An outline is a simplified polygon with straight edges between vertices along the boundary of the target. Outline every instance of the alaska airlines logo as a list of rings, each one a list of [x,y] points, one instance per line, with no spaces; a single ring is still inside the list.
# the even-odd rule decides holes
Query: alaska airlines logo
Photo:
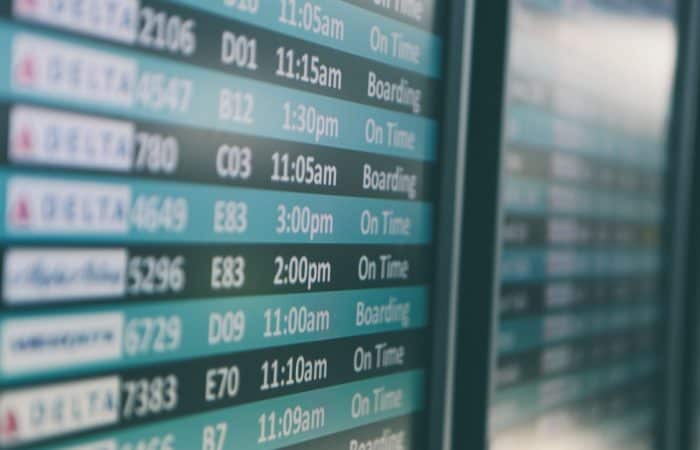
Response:
[[[35,372],[58,368],[87,365],[102,361],[113,360],[121,357],[123,326],[123,316],[118,313],[56,316],[27,319],[8,319],[2,325],[2,371],[8,374]]]
[[[118,422],[119,400],[119,379],[115,377],[101,378],[5,392],[0,400],[0,445],[24,443],[112,424]],[[108,448],[108,441],[100,443],[98,448]]]
[[[124,295],[125,290],[127,254],[124,249],[104,250],[90,249],[86,250],[76,249],[44,249],[40,250],[26,249],[12,249],[5,254],[3,296],[8,303],[26,303],[38,301],[44,302],[57,299],[70,299],[116,297]]]

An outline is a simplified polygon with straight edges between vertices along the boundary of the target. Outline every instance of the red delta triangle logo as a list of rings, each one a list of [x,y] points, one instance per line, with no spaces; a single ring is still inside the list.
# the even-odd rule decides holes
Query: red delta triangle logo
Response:
[[[10,206],[9,216],[10,222],[13,226],[18,227],[26,227],[30,225],[32,216],[31,211],[27,197],[22,195]]]
[[[20,0],[18,4],[18,9],[22,12],[31,12],[37,9],[38,5],[38,1],[36,0]]]
[[[29,154],[33,152],[34,146],[34,140],[32,131],[29,127],[29,125],[23,125],[20,130],[17,134],[14,139],[14,146],[20,153],[25,154]]]
[[[10,410],[5,412],[1,419],[0,426],[0,436],[1,440],[6,441],[10,440],[15,437],[18,433],[19,429],[17,418],[14,412]]]
[[[16,67],[15,72],[15,77],[19,84],[24,85],[31,85],[34,83],[36,76],[36,67],[34,59],[29,54],[20,61]]]

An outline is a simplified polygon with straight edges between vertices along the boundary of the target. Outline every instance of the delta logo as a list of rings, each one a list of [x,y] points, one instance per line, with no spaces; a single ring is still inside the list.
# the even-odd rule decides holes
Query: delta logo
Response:
[[[14,161],[24,163],[38,163],[71,167],[85,167],[121,171],[130,170],[135,141],[135,128],[132,122],[88,116],[23,105],[12,107],[10,118],[10,158]]]
[[[132,58],[127,58],[107,52],[97,51],[81,46],[58,43],[54,40],[42,38],[29,34],[19,34],[13,39],[12,52],[12,83],[15,88],[35,94],[41,93],[55,98],[60,97],[73,101],[77,100],[110,105],[129,106],[134,104],[135,88],[138,76],[138,62]],[[42,20],[42,16],[48,19],[49,15],[44,15],[35,19],[53,24],[54,20]]]
[[[128,185],[82,182],[36,178],[15,177],[8,180],[7,197],[7,223],[10,230],[17,232],[60,233],[76,234],[81,233],[127,233],[129,228],[128,215],[132,193]]]
[[[81,32],[100,36],[119,41],[134,42],[136,38],[139,13],[139,0],[69,0],[14,0],[14,14],[27,19]]]
[[[118,376],[105,377],[30,388],[4,392],[0,402],[0,446],[22,444],[113,424],[118,422],[119,408],[120,382]],[[104,445],[95,448],[110,448]]]

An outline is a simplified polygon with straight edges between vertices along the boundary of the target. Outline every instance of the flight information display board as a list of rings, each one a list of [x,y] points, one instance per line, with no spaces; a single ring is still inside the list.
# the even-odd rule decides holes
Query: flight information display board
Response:
[[[437,20],[444,16],[435,0],[12,0],[0,2],[0,199],[5,215],[0,224],[2,251],[2,301],[0,317],[0,448],[97,450],[404,449],[425,448],[428,365],[434,217],[443,39]]]
[[[657,400],[663,356],[659,352],[665,302],[659,288],[666,160],[667,126],[675,60],[675,28],[671,1],[606,1],[513,0],[511,6],[509,65],[503,146],[502,216],[497,338],[489,430],[492,449],[653,449],[661,416]]]

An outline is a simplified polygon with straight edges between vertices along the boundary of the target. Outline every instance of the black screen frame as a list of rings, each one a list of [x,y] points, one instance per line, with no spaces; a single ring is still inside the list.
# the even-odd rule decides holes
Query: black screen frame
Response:
[[[692,450],[700,445],[694,419],[697,413],[696,400],[699,394],[698,373],[700,321],[700,281],[697,274],[700,269],[700,242],[696,239],[700,231],[700,208],[698,204],[700,197],[700,161],[697,156],[699,118],[698,109],[700,102],[700,2],[696,0],[686,0],[679,6],[679,53],[673,124],[673,162],[677,167],[675,185],[674,222],[671,226],[669,257],[673,267],[671,290],[671,313],[668,323],[668,378],[666,382],[666,432],[663,438],[664,449]]]
[[[497,310],[494,300],[498,287],[498,247],[500,243],[500,184],[502,127],[505,103],[506,71],[508,49],[510,1],[476,1],[474,12],[474,31],[470,87],[467,147],[468,153],[464,184],[463,219],[461,226],[462,239],[459,246],[463,255],[459,270],[458,342],[455,367],[454,412],[452,436],[453,448],[488,449],[488,413],[491,396],[491,379],[493,360],[493,344]]]
[[[452,417],[453,409],[458,407],[454,397],[455,382],[454,371],[458,324],[456,314],[459,297],[458,291],[461,257],[460,247],[463,197],[464,193],[463,187],[467,149],[466,142],[470,87],[473,29],[474,0],[450,0],[447,5],[443,24],[446,28],[444,44],[443,84],[442,93],[443,100],[439,161],[441,175],[436,182],[437,198],[434,238],[435,262],[432,293],[431,324],[433,337],[428,391],[428,434],[425,448],[447,450],[460,447],[453,446],[452,435],[453,422]]]

